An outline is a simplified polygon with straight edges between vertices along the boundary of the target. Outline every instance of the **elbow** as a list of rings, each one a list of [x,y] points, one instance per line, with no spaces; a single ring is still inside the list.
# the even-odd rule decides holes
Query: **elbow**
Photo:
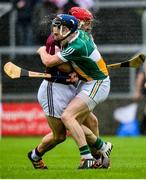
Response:
[[[49,62],[48,62],[45,60],[43,60],[43,64],[47,67],[49,67]]]
[[[60,64],[60,62],[55,55],[51,55],[53,56],[49,55],[49,56],[47,55],[45,56],[41,56],[42,61],[43,63],[46,67],[50,67],[50,68],[59,64]]]
[[[51,67],[49,68],[53,67],[53,64],[52,63],[48,61],[44,61],[43,64],[47,67]]]
[[[54,63],[52,60],[47,61],[49,60],[47,60],[43,62],[46,67],[50,67],[50,68],[56,65]]]

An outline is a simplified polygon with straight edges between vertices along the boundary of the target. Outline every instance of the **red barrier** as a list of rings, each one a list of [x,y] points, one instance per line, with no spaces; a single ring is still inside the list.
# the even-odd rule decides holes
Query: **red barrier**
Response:
[[[33,103],[29,102],[27,103],[2,103],[2,135],[22,135],[20,136],[27,135],[43,135],[48,133],[49,131],[50,133],[50,128],[48,125],[47,120],[43,111],[39,104],[37,102]]]

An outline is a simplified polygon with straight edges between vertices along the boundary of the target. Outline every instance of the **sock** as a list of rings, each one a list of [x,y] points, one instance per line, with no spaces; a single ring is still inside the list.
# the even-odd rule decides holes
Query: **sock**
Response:
[[[35,149],[33,149],[31,156],[31,158],[35,161],[37,161],[41,159],[41,156],[36,147]]]
[[[105,143],[99,138],[98,137],[96,141],[94,145],[93,143],[93,147],[94,147],[98,150],[103,150],[101,149],[105,148]]]
[[[103,141],[103,144],[101,148],[99,149],[102,151],[105,149],[106,145]]]
[[[88,145],[86,145],[79,148],[79,149],[81,157],[85,159],[93,159],[93,156],[92,156],[90,151]]]
[[[45,154],[44,153],[40,153],[37,148],[36,146],[35,151],[36,155],[40,157],[41,157]]]

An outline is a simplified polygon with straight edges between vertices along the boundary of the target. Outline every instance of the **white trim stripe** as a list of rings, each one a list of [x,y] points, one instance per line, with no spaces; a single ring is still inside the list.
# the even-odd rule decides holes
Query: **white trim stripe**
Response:
[[[74,48],[71,47],[66,48],[68,49],[63,50],[64,52],[68,52]]]
[[[94,60],[92,61],[96,61],[95,62],[100,60],[101,59],[101,55],[98,50],[99,49],[95,48],[92,53],[91,53],[89,57],[92,59]]]
[[[61,52],[62,56],[67,56],[71,54],[76,50],[74,49],[71,50],[67,52]]]
[[[58,57],[64,62],[65,62],[69,61],[63,57],[60,52],[57,52]]]

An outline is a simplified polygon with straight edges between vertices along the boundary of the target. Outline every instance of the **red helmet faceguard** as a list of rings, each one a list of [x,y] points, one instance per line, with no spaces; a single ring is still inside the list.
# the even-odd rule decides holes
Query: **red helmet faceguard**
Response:
[[[80,21],[86,21],[93,20],[93,16],[91,12],[86,9],[79,7],[73,7],[69,10],[69,14],[74,16]]]

